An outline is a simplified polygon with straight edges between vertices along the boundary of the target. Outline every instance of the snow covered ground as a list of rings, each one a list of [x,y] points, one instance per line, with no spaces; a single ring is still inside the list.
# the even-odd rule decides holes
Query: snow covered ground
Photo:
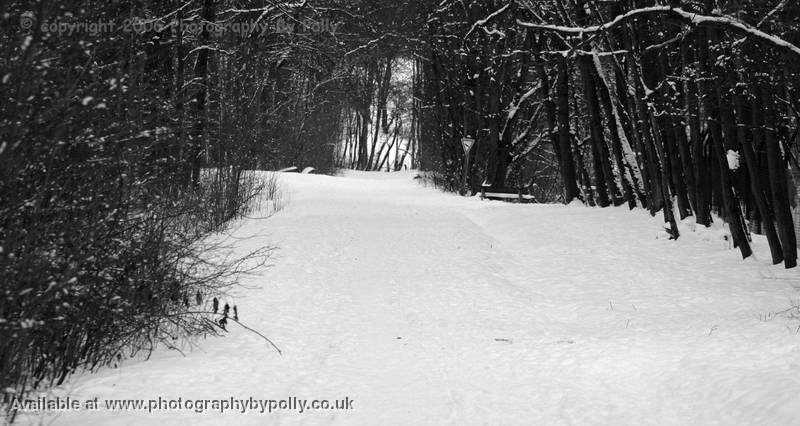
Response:
[[[766,243],[755,237],[756,260],[744,261],[719,238],[719,232],[685,233],[677,243],[660,237],[661,221],[641,211],[550,205],[518,205],[464,198],[421,187],[407,174],[350,173],[345,177],[285,174],[281,178],[287,198],[286,208],[269,220],[246,220],[233,232],[242,253],[273,243],[279,246],[271,267],[245,278],[235,300],[243,322],[269,336],[284,351],[281,357],[258,337],[232,324],[228,336],[203,340],[184,357],[175,351],[158,350],[148,362],[130,361],[119,368],[74,378],[61,391],[80,399],[262,399],[352,399],[352,410],[279,410],[268,413],[196,413],[192,411],[76,411],[42,419],[57,425],[114,424],[397,424],[800,424],[800,322],[777,313],[797,302],[800,273],[770,266]]]

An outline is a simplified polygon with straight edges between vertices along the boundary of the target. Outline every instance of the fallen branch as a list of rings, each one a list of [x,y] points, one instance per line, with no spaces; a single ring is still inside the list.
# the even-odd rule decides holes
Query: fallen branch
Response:
[[[247,326],[240,321],[229,317],[227,318],[233,321],[245,329],[251,332],[256,334],[262,338],[266,341],[282,356],[282,351],[268,338],[258,331]]]
[[[219,312],[211,311],[188,311],[175,314],[168,316],[179,316],[196,314],[207,315],[222,315],[225,320],[230,320],[236,323],[245,329],[257,335],[263,339],[268,343],[282,356],[282,351],[275,343],[258,331],[246,325],[239,320],[233,317],[228,316]],[[219,327],[223,330],[228,331],[216,321],[211,321],[215,326]]]

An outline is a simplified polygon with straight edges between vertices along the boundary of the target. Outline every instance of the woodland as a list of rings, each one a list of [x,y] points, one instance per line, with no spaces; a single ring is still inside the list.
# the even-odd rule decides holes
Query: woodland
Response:
[[[207,237],[252,212],[261,193],[276,197],[275,182],[259,181],[256,171],[309,166],[328,174],[344,168],[370,171],[416,169],[424,179],[443,190],[473,194],[484,188],[514,188],[544,203],[581,203],[596,207],[625,206],[659,216],[672,239],[680,239],[679,224],[690,219],[698,226],[726,223],[733,246],[747,259],[754,234],[767,237],[773,264],[797,266],[797,183],[800,112],[800,5],[787,0],[440,0],[122,0],[9,0],[0,3],[0,361],[0,385],[5,403],[34,389],[61,383],[80,368],[95,369],[187,336],[222,333],[239,315],[219,301],[236,276],[269,256],[270,247],[238,259],[209,259]],[[469,170],[464,170],[464,137],[475,138]]]

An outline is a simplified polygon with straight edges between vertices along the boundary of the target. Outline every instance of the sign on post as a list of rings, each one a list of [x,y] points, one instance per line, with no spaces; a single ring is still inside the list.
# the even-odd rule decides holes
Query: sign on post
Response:
[[[462,146],[466,155],[467,154],[469,153],[473,145],[474,145],[475,139],[466,137],[461,139]]]
[[[471,195],[468,186],[468,179],[470,167],[470,152],[473,145],[474,145],[475,139],[467,137],[461,139],[462,146],[465,152],[464,167],[462,174],[463,175],[462,188],[463,193],[466,194]]]

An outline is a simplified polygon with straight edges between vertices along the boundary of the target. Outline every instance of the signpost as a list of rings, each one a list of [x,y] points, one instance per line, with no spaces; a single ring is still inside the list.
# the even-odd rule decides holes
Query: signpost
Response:
[[[470,192],[468,186],[468,179],[470,167],[470,152],[475,142],[475,139],[469,137],[465,137],[461,139],[462,146],[465,154],[464,158],[463,179],[462,186],[464,194],[468,194]]]

